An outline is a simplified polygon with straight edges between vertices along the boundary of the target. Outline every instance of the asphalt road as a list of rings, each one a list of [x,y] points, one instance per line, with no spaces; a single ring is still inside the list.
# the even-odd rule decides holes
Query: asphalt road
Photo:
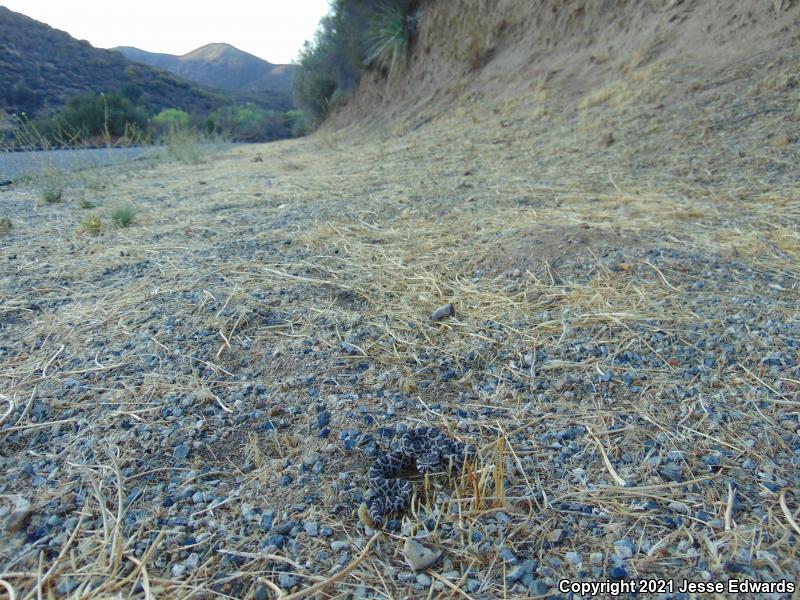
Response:
[[[110,148],[44,151],[28,152],[0,152],[0,181],[12,180],[24,176],[33,175],[48,169],[75,170],[89,167],[107,165],[132,160],[156,152],[160,152],[162,148],[152,147],[133,147],[129,148]]]

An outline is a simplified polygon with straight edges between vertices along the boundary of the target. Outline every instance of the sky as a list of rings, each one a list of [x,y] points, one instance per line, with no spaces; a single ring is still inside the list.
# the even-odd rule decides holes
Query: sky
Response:
[[[182,55],[207,43],[224,42],[273,63],[287,63],[295,59],[304,42],[313,38],[318,22],[328,12],[328,0],[227,0],[223,2],[154,0],[0,0],[0,4],[68,33],[78,39],[88,40],[95,47],[133,46],[148,51]]]

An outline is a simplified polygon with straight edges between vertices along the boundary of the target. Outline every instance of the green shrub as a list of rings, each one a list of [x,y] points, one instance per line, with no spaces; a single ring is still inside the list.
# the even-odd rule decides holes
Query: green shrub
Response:
[[[155,133],[163,135],[167,133],[189,128],[190,119],[189,114],[181,110],[173,108],[169,108],[161,111],[151,119],[151,124],[155,130]]]
[[[133,222],[135,218],[135,212],[133,208],[129,207],[117,207],[111,213],[111,220],[114,225],[120,228],[124,228],[130,226]]]
[[[63,192],[63,188],[57,185],[45,185],[41,191],[41,195],[43,200],[48,203],[56,203],[62,201]]]
[[[307,126],[308,125],[308,121],[304,112],[300,110],[293,110],[286,113],[286,127],[292,137],[298,137],[306,134],[310,132]]]
[[[47,141],[52,146],[70,147],[89,142],[94,142],[100,137],[107,144],[120,138],[125,138],[137,142],[141,141],[141,133],[147,125],[147,112],[145,108],[134,104],[130,99],[118,94],[98,94],[88,93],[71,98],[64,108],[50,116],[41,116],[30,124],[41,138]]]
[[[416,0],[333,0],[330,14],[321,20],[313,43],[307,43],[301,52],[293,82],[293,92],[296,105],[301,109],[303,116],[292,123],[292,130],[317,127],[326,117],[331,108],[355,89],[365,68],[374,67],[389,77],[395,77],[406,62],[411,41],[416,34],[420,18]]]
[[[63,110],[56,114],[53,119],[55,125],[69,134],[73,134],[85,140],[98,136],[106,138],[124,136],[132,125],[143,130],[147,124],[147,115],[144,108],[133,104],[128,98],[117,94],[85,94],[71,99]]]
[[[225,138],[241,142],[258,142],[269,141],[288,137],[290,129],[287,125],[287,116],[283,112],[267,110],[250,105],[224,107],[213,112],[205,119],[205,130],[209,133],[220,135]]]
[[[307,123],[309,123],[312,129],[319,125],[328,114],[330,98],[337,89],[337,82],[329,69],[325,64],[329,59],[329,51],[320,46],[319,40],[316,46],[306,45],[301,55],[300,67],[295,73],[293,79],[293,92],[296,104],[300,107]]]

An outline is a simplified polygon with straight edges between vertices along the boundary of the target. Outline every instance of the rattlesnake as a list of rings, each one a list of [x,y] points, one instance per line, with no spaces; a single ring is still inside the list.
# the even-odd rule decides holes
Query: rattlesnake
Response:
[[[398,449],[389,452],[378,458],[369,470],[368,475],[370,485],[375,495],[366,505],[370,519],[377,525],[381,525],[386,515],[394,511],[404,509],[411,498],[413,490],[412,482],[398,478],[405,471],[414,466],[422,474],[445,470],[451,466],[461,470],[465,460],[471,461],[478,455],[475,447],[450,438],[437,428],[428,427],[411,430],[402,436]]]

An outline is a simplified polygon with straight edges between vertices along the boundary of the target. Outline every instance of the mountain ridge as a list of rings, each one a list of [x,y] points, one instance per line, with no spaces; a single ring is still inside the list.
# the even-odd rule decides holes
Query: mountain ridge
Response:
[[[25,15],[0,6],[0,108],[12,114],[24,112],[30,116],[58,109],[71,97],[86,93],[119,92],[124,86],[134,86],[140,89],[143,102],[155,109],[176,107],[202,113],[212,110],[224,101],[218,93],[181,79],[165,71],[129,61],[119,53],[93,47],[89,42],[72,37],[69,33],[59,30]]]
[[[121,46],[110,49],[121,54],[128,59],[168,71],[174,74],[199,84],[228,91],[240,91],[249,92],[266,91],[289,94],[294,66],[290,64],[274,64],[225,42],[211,42],[182,55],[151,52],[132,46]]]
[[[203,116],[223,106],[234,104],[247,104],[281,112],[291,109],[292,104],[287,83],[285,91],[223,89],[193,82],[164,68],[130,60],[118,51],[93,47],[88,41],[76,39],[68,33],[0,5],[0,114],[26,114],[28,118],[50,114],[62,108],[73,97],[85,94],[116,93],[133,94],[138,102],[154,113],[167,108],[177,108],[198,116]]]

